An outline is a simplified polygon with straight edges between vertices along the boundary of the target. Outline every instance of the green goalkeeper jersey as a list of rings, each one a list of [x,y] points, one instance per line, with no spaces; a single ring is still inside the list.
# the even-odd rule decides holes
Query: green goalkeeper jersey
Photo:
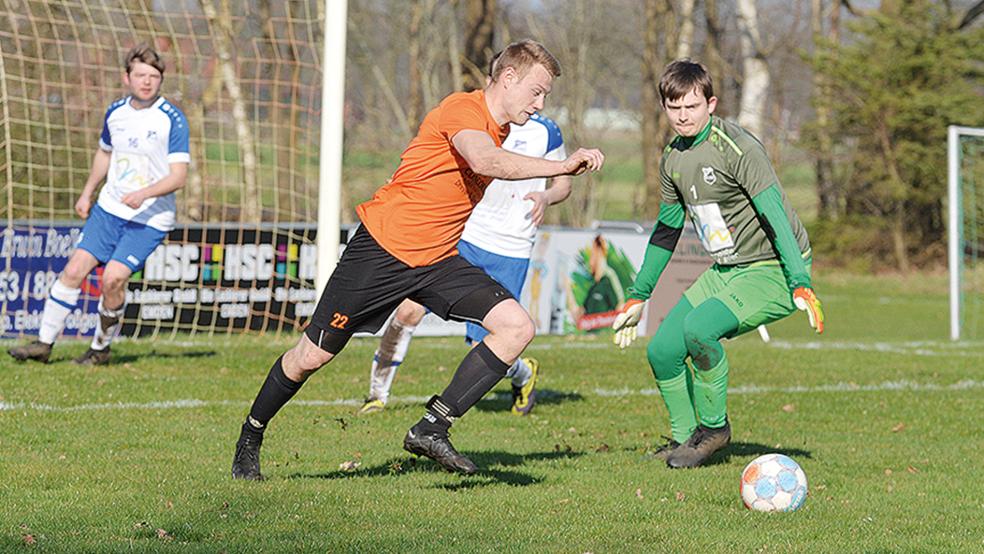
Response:
[[[695,137],[677,137],[665,148],[660,167],[662,200],[657,224],[650,239],[642,267],[629,291],[629,298],[645,300],[649,298],[677,243],[684,223],[684,210],[689,214],[704,248],[720,266],[733,266],[774,260],[781,265],[790,292],[799,287],[811,287],[811,279],[804,260],[810,256],[810,246],[806,231],[785,195],[762,145],[756,138],[736,124],[712,116],[707,126]]]
[[[682,203],[693,222],[703,246],[717,263],[723,265],[738,265],[779,257],[751,200],[770,187],[775,186],[800,253],[808,253],[810,248],[807,232],[779,186],[778,179],[761,143],[752,135],[736,124],[712,115],[709,125],[694,138],[677,137],[665,148],[660,167],[661,188],[664,205]]]

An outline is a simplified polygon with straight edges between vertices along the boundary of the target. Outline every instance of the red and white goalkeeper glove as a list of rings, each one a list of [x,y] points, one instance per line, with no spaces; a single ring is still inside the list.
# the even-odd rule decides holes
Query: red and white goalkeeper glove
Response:
[[[612,327],[615,332],[614,339],[614,344],[623,349],[630,345],[637,336],[637,327],[641,319],[644,303],[644,301],[636,299],[629,299],[623,306],[620,312],[616,317],[613,323]]]
[[[810,326],[815,329],[818,334],[822,333],[824,329],[824,316],[821,303],[811,288],[807,287],[798,287],[793,292],[793,298],[795,306],[800,310],[806,311],[809,319]]]

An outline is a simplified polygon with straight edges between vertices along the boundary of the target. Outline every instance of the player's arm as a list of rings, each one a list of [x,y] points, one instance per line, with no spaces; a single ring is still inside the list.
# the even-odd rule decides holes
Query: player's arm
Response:
[[[578,175],[587,171],[596,171],[601,168],[604,162],[604,154],[598,149],[579,149],[562,161],[556,161],[526,156],[506,151],[497,145],[486,132],[472,129],[463,129],[454,134],[451,140],[454,147],[476,173],[497,179],[514,180],[543,177],[553,177],[561,175]]]
[[[572,191],[572,178],[568,175],[560,175],[551,179],[551,183],[547,189],[543,191],[531,192],[524,197],[524,200],[530,200],[535,203],[529,213],[529,217],[535,225],[539,226],[543,221],[545,215],[546,207],[566,200],[570,195]]]
[[[170,173],[152,185],[142,189],[127,194],[122,197],[121,201],[132,208],[137,209],[148,199],[163,196],[180,189],[185,185],[187,178],[188,166],[188,162],[173,162],[169,164]]]
[[[752,204],[777,252],[785,273],[788,287],[797,308],[807,312],[810,325],[819,333],[823,332],[824,327],[822,306],[813,289],[810,274],[807,270],[798,244],[787,216],[777,178],[771,165],[762,149],[758,147],[749,149],[739,162],[737,175],[749,188]]]
[[[99,146],[94,155],[90,172],[82,191],[75,205],[75,210],[78,215],[84,219],[87,218],[91,209],[93,196],[97,187],[107,176],[111,160],[111,153]]]
[[[613,323],[614,343],[624,349],[636,338],[638,324],[641,318],[643,305],[650,297],[662,273],[665,269],[679,240],[684,222],[684,213],[681,204],[663,202],[661,206],[656,226],[651,236],[644,256],[644,260],[634,282],[628,290],[628,299]]]

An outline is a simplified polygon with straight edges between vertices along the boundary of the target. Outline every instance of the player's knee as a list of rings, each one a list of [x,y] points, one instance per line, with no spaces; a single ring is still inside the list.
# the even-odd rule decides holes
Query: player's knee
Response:
[[[492,333],[507,339],[512,343],[524,347],[530,343],[535,336],[535,327],[529,315],[517,304],[517,309],[509,310],[508,312],[499,314],[490,324],[488,330]]]
[[[715,365],[715,361],[718,357],[717,352],[720,347],[718,342],[719,338],[713,333],[697,324],[688,317],[684,322],[684,342],[696,368],[704,370],[709,369]]]
[[[284,373],[293,380],[300,382],[329,362],[334,355],[316,346],[303,335],[301,341],[286,353],[282,362]]]
[[[129,274],[125,274],[116,272],[107,272],[103,273],[102,286],[105,290],[112,292],[118,292],[123,290],[129,278]]]
[[[667,340],[665,335],[661,336],[658,331],[656,335],[649,343],[647,349],[647,356],[649,363],[654,375],[657,379],[663,380],[671,378],[675,376],[676,368],[686,359],[687,351],[674,346],[672,342]]]
[[[75,264],[67,264],[59,278],[66,287],[73,288],[79,288],[87,276],[87,272],[83,272],[82,268]]]
[[[426,314],[426,309],[415,302],[408,302],[410,301],[401,303],[397,309],[396,316],[397,321],[406,326],[415,326],[420,323],[420,322]]]

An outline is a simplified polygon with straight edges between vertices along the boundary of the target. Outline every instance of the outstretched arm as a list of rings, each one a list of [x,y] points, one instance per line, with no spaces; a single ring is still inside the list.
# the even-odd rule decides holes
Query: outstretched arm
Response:
[[[514,180],[541,177],[552,177],[560,175],[577,175],[587,171],[596,171],[601,168],[604,162],[604,154],[598,149],[579,149],[562,161],[555,161],[521,155],[509,152],[496,145],[487,133],[471,129],[465,129],[456,133],[451,140],[454,147],[475,173],[499,179]]]

